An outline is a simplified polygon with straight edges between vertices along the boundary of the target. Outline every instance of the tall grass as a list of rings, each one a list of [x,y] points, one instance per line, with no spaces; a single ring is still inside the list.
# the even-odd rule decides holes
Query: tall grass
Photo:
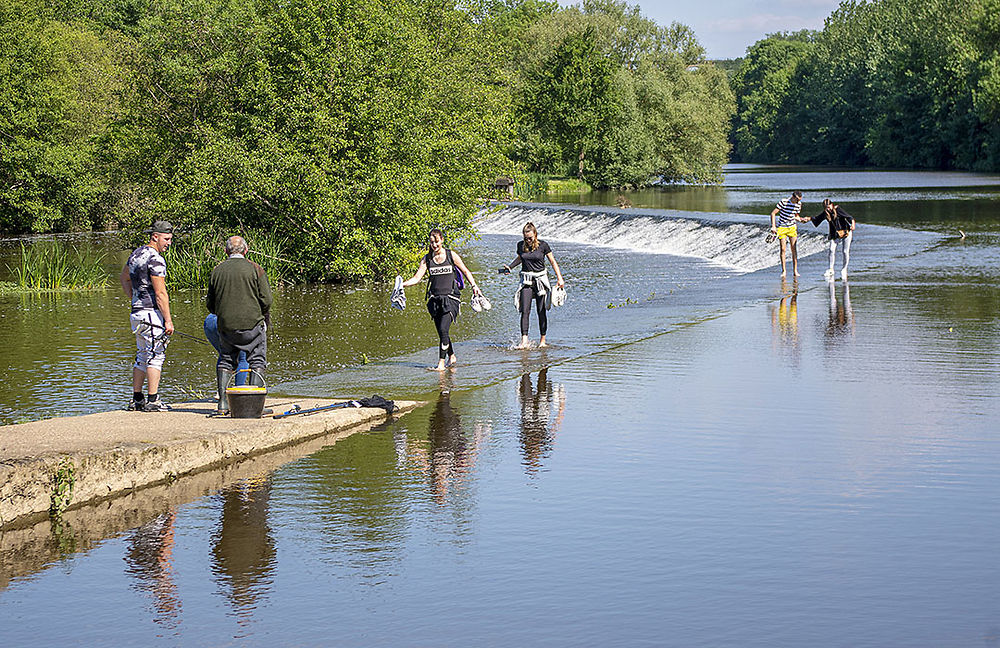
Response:
[[[183,237],[176,236],[167,254],[167,280],[171,288],[206,288],[213,269],[226,258],[224,247],[225,236],[203,232],[196,232]],[[268,232],[247,232],[245,238],[250,248],[248,258],[263,267],[272,286],[299,282],[300,266],[297,262],[286,258],[278,235]]]
[[[514,193],[515,199],[525,201],[535,199],[537,196],[546,192],[548,187],[548,176],[545,174],[533,173],[527,173],[515,176]]]
[[[109,285],[110,277],[105,267],[105,255],[87,248],[81,248],[62,243],[50,241],[35,243],[28,246],[21,242],[21,254],[19,263],[14,267],[8,266],[18,290],[29,291],[101,289]]]

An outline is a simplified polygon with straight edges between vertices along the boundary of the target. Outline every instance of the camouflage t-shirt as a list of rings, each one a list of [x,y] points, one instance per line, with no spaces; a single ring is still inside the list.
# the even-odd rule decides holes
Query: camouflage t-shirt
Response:
[[[158,309],[156,299],[151,280],[152,276],[166,277],[166,266],[164,258],[152,247],[145,245],[136,249],[128,259],[127,266],[132,285],[132,312],[144,309]]]

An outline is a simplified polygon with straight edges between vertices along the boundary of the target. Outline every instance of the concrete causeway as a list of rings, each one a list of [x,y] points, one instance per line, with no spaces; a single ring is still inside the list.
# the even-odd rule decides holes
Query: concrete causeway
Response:
[[[191,402],[174,405],[170,412],[154,413],[115,411],[0,426],[0,529],[31,524],[46,517],[55,498],[71,509],[134,493],[141,489],[178,480],[184,476],[219,467],[319,437],[329,437],[329,443],[387,420],[389,416],[383,409],[345,408],[285,418],[239,419],[207,416],[214,411],[215,402]],[[280,414],[296,404],[304,409],[331,404],[339,401],[311,398],[269,397],[265,406]],[[414,401],[397,401],[396,417],[422,404]]]

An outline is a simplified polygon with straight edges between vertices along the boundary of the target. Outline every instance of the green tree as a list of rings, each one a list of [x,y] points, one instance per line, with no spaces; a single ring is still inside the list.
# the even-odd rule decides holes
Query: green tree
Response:
[[[621,109],[614,82],[615,66],[596,46],[594,28],[589,28],[582,33],[568,35],[528,81],[523,108],[528,116],[530,127],[538,132],[541,138],[556,144],[561,163],[576,161],[576,172],[582,180],[588,151],[594,149],[603,132]]]
[[[704,53],[690,29],[676,23],[664,28],[642,16],[638,8],[617,0],[587,0],[582,4],[543,16],[531,25],[516,67],[523,71],[515,80],[515,116],[520,127],[514,155],[535,171],[579,175],[596,187],[640,186],[664,180],[716,181],[728,155],[727,127],[733,110],[732,96],[723,72],[702,60]]]
[[[0,231],[20,233],[89,228],[104,223],[109,186],[98,160],[99,139],[116,112],[121,73],[112,46],[84,25],[57,22],[42,3],[31,0],[13,0],[0,6],[0,98]]]
[[[409,260],[431,226],[440,226],[457,235],[468,229],[475,202],[486,184],[506,164],[502,142],[508,141],[507,96],[491,79],[498,64],[470,15],[445,2],[348,0],[331,7],[320,0],[163,0],[155,13],[142,21],[137,55],[133,110],[116,128],[123,179],[138,178],[143,191],[152,197],[152,208],[134,212],[134,225],[139,228],[154,212],[196,228],[280,231],[286,238],[287,252],[308,266],[308,278],[330,279],[394,273]]]
[[[775,43],[773,37],[755,44],[732,84],[738,98],[738,113],[733,132],[737,153],[743,160],[993,170],[1000,168],[1000,126],[997,117],[997,69],[1000,40],[1000,0],[928,0],[919,4],[903,0],[858,1],[845,1],[830,17],[808,52]]]
[[[793,82],[800,65],[809,57],[814,48],[813,35],[806,31],[793,34],[773,34],[751,46],[732,80],[732,85],[736,99],[736,111],[733,135],[734,150],[736,159],[766,162],[786,162],[790,151],[788,143],[797,127],[790,118],[790,113],[801,97]]]

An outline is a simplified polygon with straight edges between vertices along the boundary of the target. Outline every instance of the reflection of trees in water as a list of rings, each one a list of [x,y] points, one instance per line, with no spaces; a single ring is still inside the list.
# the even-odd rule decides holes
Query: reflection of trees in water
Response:
[[[249,622],[261,596],[265,596],[271,584],[270,575],[274,569],[275,548],[268,521],[269,500],[271,488],[270,475],[240,482],[221,492],[222,506],[220,522],[212,538],[213,571],[220,586],[224,591],[241,623]]]
[[[317,453],[301,464],[297,473],[297,481],[312,491],[305,500],[310,508],[309,523],[317,526],[317,539],[327,548],[318,552],[318,559],[358,570],[363,576],[379,583],[402,555],[406,539],[407,515],[411,502],[410,494],[399,477],[396,452],[384,430],[401,424],[389,422],[364,433],[359,433],[343,439]]]
[[[528,475],[536,475],[553,449],[555,438],[565,413],[565,391],[561,385],[554,385],[547,379],[547,368],[543,368],[538,373],[536,386],[533,390],[530,373],[522,374],[519,384],[518,395],[521,416],[520,437],[523,464]],[[557,411],[554,422],[550,421],[554,404]]]
[[[168,629],[176,629],[180,622],[181,602],[173,576],[172,553],[174,545],[174,534],[175,512],[172,508],[166,513],[161,515],[144,525],[133,530],[126,540],[126,573],[135,579],[134,588],[151,596],[154,610],[154,622]]]

